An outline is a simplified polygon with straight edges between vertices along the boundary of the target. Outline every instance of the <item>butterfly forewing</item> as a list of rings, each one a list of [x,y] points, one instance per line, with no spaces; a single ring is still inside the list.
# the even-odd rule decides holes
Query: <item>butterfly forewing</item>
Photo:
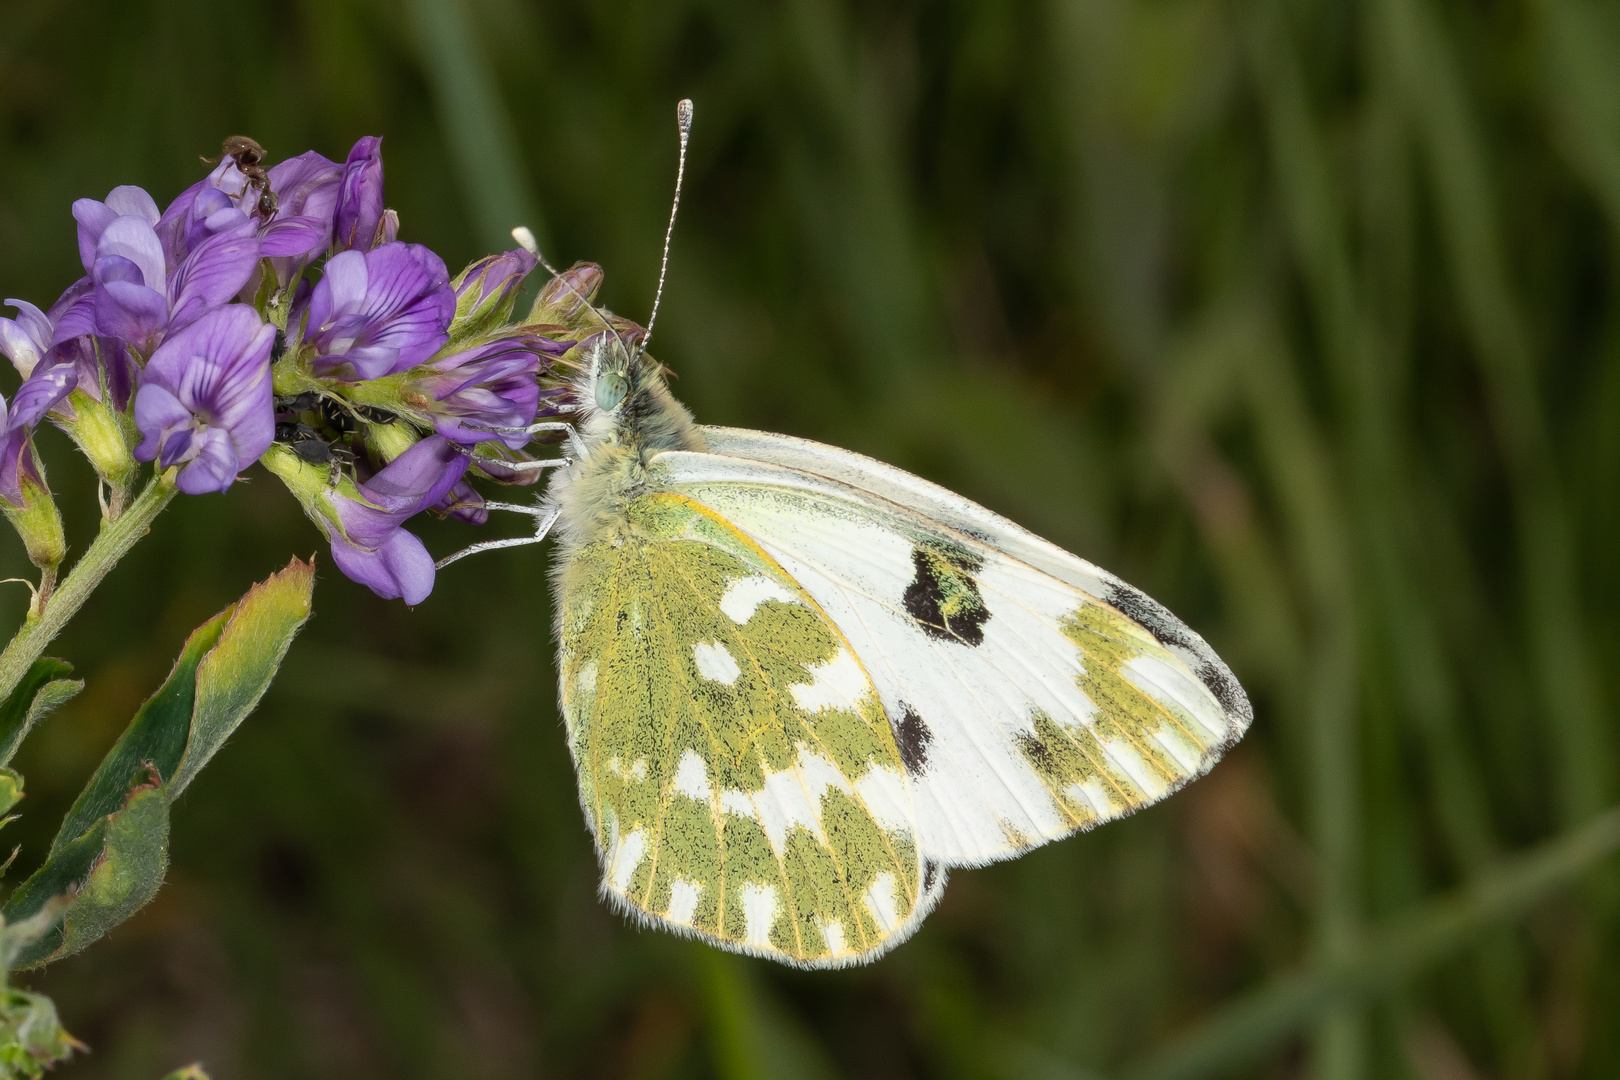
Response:
[[[796,468],[716,454],[670,453],[655,459],[657,481],[707,507],[765,550],[838,626],[871,677],[901,749],[924,856],[954,866],[993,861],[1152,803],[1208,768],[1248,724],[1247,702],[1209,647],[1157,605],[1081,561],[1007,523],[957,496],[946,506],[924,486],[901,491],[883,474],[858,487],[865,458],[793,439],[781,441],[827,455],[842,474],[837,480]]]
[[[676,494],[641,495],[629,504],[627,529],[582,544],[567,558],[561,578],[562,701],[585,810],[598,843],[605,892],[642,914],[732,948],[819,967],[862,959],[905,937],[937,896],[943,876],[922,863],[901,754],[872,680],[839,627],[771,556],[712,511]]]

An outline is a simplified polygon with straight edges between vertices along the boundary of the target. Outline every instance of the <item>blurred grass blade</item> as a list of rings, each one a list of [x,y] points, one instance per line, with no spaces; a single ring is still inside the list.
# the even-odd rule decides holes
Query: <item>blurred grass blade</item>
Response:
[[[1599,6],[1587,0],[1542,0],[1529,6],[1539,18],[1544,90],[1564,151],[1586,179],[1608,215],[1616,236],[1620,238],[1620,81],[1615,76],[1620,67],[1620,25],[1612,4]]]
[[[75,953],[141,908],[159,889],[167,866],[168,806],[260,699],[309,611],[314,567],[297,559],[192,633],[165,683],[142,707],[106,756],[63,821],[45,863],[9,899],[3,911],[7,924],[33,919],[53,903],[66,899],[61,924],[21,951],[17,963],[26,967]]]
[[[545,251],[549,243],[546,228],[518,151],[519,139],[503,103],[492,72],[475,39],[463,0],[409,0],[418,46],[432,91],[440,128],[456,166],[479,243],[493,252],[512,248],[511,229],[527,224]]]
[[[702,960],[705,994],[716,1074],[724,1080],[829,1080],[837,1075],[811,1037],[798,1028],[750,969],[758,963],[705,947]]]
[[[42,658],[33,663],[21,681],[0,707],[0,767],[8,764],[33,726],[55,709],[78,693],[83,687],[83,681],[65,679],[74,669],[67,662],[52,658]]]
[[[1607,803],[1612,785],[1612,752],[1598,699],[1598,688],[1583,624],[1573,526],[1542,407],[1529,332],[1510,282],[1488,162],[1465,85],[1443,22],[1426,0],[1383,0],[1381,18],[1390,49],[1402,72],[1408,107],[1426,142],[1431,161],[1442,240],[1461,309],[1487,389],[1492,419],[1512,485],[1529,648],[1547,708],[1561,776],[1557,785],[1564,823],[1579,821]]]
[[[1241,998],[1196,1030],[1120,1074],[1128,1080],[1183,1080],[1211,1076],[1261,1057],[1331,1008],[1381,993],[1473,941],[1483,930],[1518,915],[1544,897],[1577,881],[1597,864],[1620,849],[1620,808],[1614,808],[1576,829],[1511,860],[1455,895],[1431,902],[1369,934],[1351,958],[1339,964],[1316,964]]]

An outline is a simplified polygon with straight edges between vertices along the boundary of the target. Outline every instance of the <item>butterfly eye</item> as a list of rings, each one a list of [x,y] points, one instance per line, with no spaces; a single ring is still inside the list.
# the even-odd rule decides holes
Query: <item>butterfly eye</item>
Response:
[[[628,383],[624,375],[617,372],[609,371],[600,374],[597,379],[594,392],[596,408],[604,412],[611,412],[619,406],[627,393]]]

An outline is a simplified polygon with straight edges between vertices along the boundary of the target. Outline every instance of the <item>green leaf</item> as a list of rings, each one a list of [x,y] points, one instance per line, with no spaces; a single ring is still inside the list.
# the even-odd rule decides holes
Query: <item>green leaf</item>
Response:
[[[315,567],[295,559],[287,568],[249,590],[232,611],[220,639],[197,668],[195,703],[189,739],[177,773],[166,774],[171,797],[178,796],[248,714],[252,711],[269,686],[294,637],[310,614]]]
[[[23,778],[20,774],[8,768],[0,767],[0,814],[6,813],[22,799],[24,785]],[[0,820],[1,826],[10,819]]]
[[[43,995],[15,989],[0,990],[0,1080],[37,1080],[48,1067],[68,1059],[73,1051],[85,1048],[62,1028],[53,1002]]]
[[[122,806],[146,765],[155,766],[165,782],[176,773],[189,735],[196,694],[196,672],[206,653],[217,644],[234,605],[193,631],[163,686],[143,704],[128,727],[102,761],[95,774],[67,814],[49,851],[52,858],[85,834],[99,820]]]
[[[165,1076],[162,1080],[209,1080],[208,1075],[199,1063],[195,1063],[176,1070]]]
[[[0,708],[0,767],[9,763],[32,726],[82,689],[83,681],[62,679],[73,671],[72,666],[64,661],[52,658],[42,658],[34,662],[18,685]]]
[[[163,686],[144,703],[71,808],[53,842],[46,863],[11,895],[2,914],[10,927],[43,918],[54,903],[60,905],[61,919],[20,947],[9,941],[17,966],[35,966],[78,951],[133,914],[156,894],[167,868],[168,802],[195,776],[262,697],[299,628],[309,616],[314,567],[295,559],[286,569],[251,589],[243,598],[193,632]],[[0,771],[0,803],[7,796],[10,771]]]
[[[98,820],[82,836],[54,851],[45,865],[18,888],[4,908],[7,923],[23,921],[40,913],[59,898],[66,898],[61,921],[18,952],[15,962],[18,967],[34,966],[75,953],[130,916],[156,894],[166,871],[168,827],[167,797],[153,770],[132,789],[122,809]]]

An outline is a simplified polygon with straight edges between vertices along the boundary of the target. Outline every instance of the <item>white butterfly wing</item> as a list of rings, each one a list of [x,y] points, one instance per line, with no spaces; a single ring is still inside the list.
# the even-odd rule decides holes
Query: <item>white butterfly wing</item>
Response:
[[[1168,611],[1107,573],[947,490],[860,455],[797,439],[734,429],[704,428],[709,453],[670,452],[655,457],[653,481],[720,514],[782,565],[838,626],[878,690],[906,764],[921,847],[928,856],[952,866],[992,862],[1149,804],[1205,771],[1245,730],[1252,716],[1240,686],[1212,650]]]

